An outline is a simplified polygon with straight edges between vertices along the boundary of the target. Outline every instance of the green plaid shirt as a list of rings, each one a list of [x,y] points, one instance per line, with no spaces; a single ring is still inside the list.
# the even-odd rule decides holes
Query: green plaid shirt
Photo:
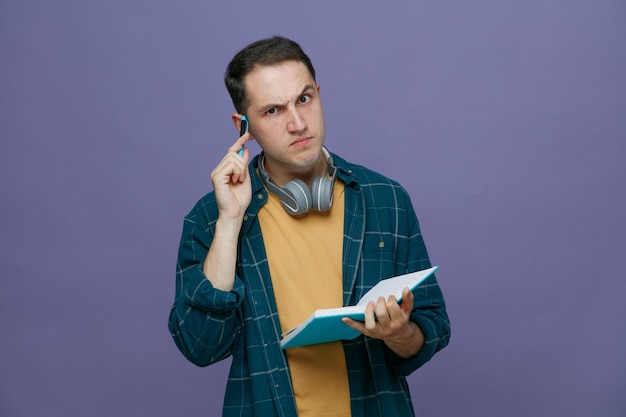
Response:
[[[230,293],[214,289],[204,275],[202,266],[213,237],[218,213],[213,192],[205,195],[185,218],[179,250],[176,279],[176,295],[169,319],[169,328],[175,343],[188,360],[199,366],[206,366],[232,355],[232,362],[226,390],[223,416],[297,417],[297,413],[286,356],[279,344],[281,332],[263,240],[257,214],[267,199],[267,193],[255,170],[258,162],[257,156],[249,166],[253,194],[240,233],[235,283]],[[365,292],[382,279],[427,268],[431,266],[412,204],[406,191],[397,183],[361,166],[351,164],[333,154],[339,178],[345,185],[345,206],[343,252],[343,305],[355,305]],[[425,336],[427,342],[418,354],[408,359],[398,357],[380,341],[361,336],[354,340],[343,342],[347,365],[350,388],[352,416],[414,416],[414,411],[405,377],[425,363],[449,342],[450,328],[442,294],[434,275],[417,288],[411,320],[418,324]]]

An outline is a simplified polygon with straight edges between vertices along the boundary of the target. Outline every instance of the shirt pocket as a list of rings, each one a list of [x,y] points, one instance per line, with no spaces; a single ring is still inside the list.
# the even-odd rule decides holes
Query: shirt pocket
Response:
[[[395,257],[395,246],[396,242],[394,236],[390,235],[382,235],[376,234],[365,239],[363,249],[363,257],[364,269],[367,275],[373,275],[378,280],[396,275],[397,263]]]

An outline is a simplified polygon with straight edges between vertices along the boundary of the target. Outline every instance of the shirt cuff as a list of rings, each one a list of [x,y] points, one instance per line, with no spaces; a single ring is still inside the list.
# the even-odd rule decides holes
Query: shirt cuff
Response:
[[[185,292],[186,303],[195,308],[209,312],[224,312],[231,311],[239,307],[244,297],[244,284],[236,275],[233,287],[230,291],[217,290],[206,277],[199,268],[185,285]]]

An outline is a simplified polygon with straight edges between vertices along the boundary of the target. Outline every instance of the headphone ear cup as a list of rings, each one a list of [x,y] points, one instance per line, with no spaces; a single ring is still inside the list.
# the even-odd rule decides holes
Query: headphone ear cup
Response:
[[[331,208],[333,200],[333,187],[334,181],[328,178],[324,177],[315,177],[312,183],[311,194],[312,198],[313,210],[320,212],[328,211]]]
[[[300,215],[309,212],[312,206],[312,201],[311,194],[305,182],[299,179],[296,179],[289,182],[282,188],[282,192],[280,196],[281,203],[288,213],[294,216]]]

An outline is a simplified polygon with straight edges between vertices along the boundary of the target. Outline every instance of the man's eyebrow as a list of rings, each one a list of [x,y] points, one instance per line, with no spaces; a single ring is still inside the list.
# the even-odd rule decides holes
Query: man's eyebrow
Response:
[[[313,85],[309,84],[305,85],[299,96],[301,96],[308,91],[313,90],[315,90],[315,87]]]
[[[299,98],[307,92],[309,91],[313,91],[315,90],[315,86],[311,84],[306,84],[298,95],[297,98]],[[280,107],[284,105],[284,103],[280,102],[269,102],[262,106],[262,108]]]

